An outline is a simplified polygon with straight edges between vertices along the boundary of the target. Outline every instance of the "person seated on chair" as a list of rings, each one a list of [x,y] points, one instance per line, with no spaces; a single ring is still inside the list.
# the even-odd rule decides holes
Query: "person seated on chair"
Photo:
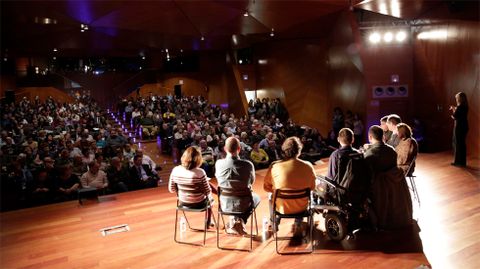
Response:
[[[344,174],[346,169],[346,163],[342,162],[342,158],[347,156],[353,153],[360,153],[351,146],[354,142],[354,135],[353,131],[349,128],[342,128],[339,132],[337,139],[341,147],[337,149],[330,155],[328,168],[327,177],[332,180],[336,180],[337,184],[340,181]]]
[[[202,162],[202,169],[204,169],[207,175],[207,176],[212,177],[214,172],[213,170],[215,163],[215,159],[214,150],[210,147],[207,144],[206,140],[202,139],[199,143],[199,147],[202,155],[203,164]]]
[[[226,158],[217,161],[215,165],[215,175],[219,187],[232,189],[236,191],[250,191],[251,187],[255,180],[255,170],[252,162],[238,158],[241,150],[240,141],[234,137],[230,137],[226,140],[224,148],[227,154]],[[253,200],[254,205],[252,205],[249,197],[227,197],[221,196],[222,211],[241,212],[248,212],[251,207],[256,207],[260,202],[260,197],[256,194],[252,192]],[[227,228],[227,233],[239,234],[246,235],[245,224],[250,216],[250,213],[246,213],[239,217],[235,216],[234,219],[233,225]]]
[[[77,191],[80,186],[80,181],[78,177],[73,172],[73,168],[71,164],[67,164],[60,169],[60,173],[56,179],[55,186],[57,191],[56,200],[59,201],[64,201],[71,200],[75,199],[77,195]]]
[[[380,121],[380,127],[382,128],[383,132],[383,137],[382,141],[385,142],[389,140],[392,134],[393,133],[389,130],[387,125],[388,115],[383,117],[382,117]]]
[[[97,161],[96,162],[95,160],[88,163],[88,171],[82,175],[80,180],[82,188],[95,188],[98,190],[104,190],[107,186],[108,188],[108,183],[106,174],[104,171],[100,170],[100,166]]]
[[[123,165],[119,157],[112,157],[110,165],[106,171],[109,184],[109,188],[110,192],[115,193],[120,192],[124,192],[128,191],[127,185],[129,177],[128,169],[128,165]]]
[[[153,117],[153,113],[150,111],[149,111],[146,116],[141,118],[140,120],[140,124],[142,127],[142,134],[144,138],[147,137],[154,137],[157,135],[158,131],[158,127],[154,125],[155,123]]]
[[[151,165],[143,164],[142,158],[143,159],[142,155],[135,155],[133,161],[133,165],[130,169],[130,185],[131,189],[137,189],[152,188],[157,186],[159,179],[156,171],[151,169]]]
[[[402,122],[400,116],[399,116],[395,114],[392,114],[388,116],[387,123],[388,131],[389,129],[392,133],[392,134],[388,140],[385,142],[389,145],[395,148],[399,143],[400,141],[398,134],[397,125]]]
[[[207,202],[213,203],[213,199],[211,196],[212,190],[208,181],[205,171],[200,168],[203,162],[201,153],[197,147],[190,146],[186,149],[181,158],[181,165],[175,166],[170,175],[168,187],[170,193],[174,193],[178,191],[178,197],[180,204],[191,208],[204,208]],[[177,190],[175,184],[198,184],[202,186],[198,193],[192,194],[193,193],[185,194]],[[208,208],[208,223],[210,224],[212,209]]]
[[[268,167],[269,163],[269,158],[268,154],[264,150],[259,147],[259,142],[254,142],[251,153],[250,152],[250,157],[256,169],[262,169]]]
[[[403,171],[397,167],[397,154],[392,147],[382,142],[383,132],[380,126],[375,125],[370,127],[368,135],[371,146],[365,151],[364,156],[366,162],[373,173],[370,198],[371,200],[371,212],[373,225],[381,229],[393,229],[402,228],[411,225],[412,215],[412,203],[409,189]]]
[[[150,169],[150,170],[154,171],[157,170],[161,170],[161,168],[159,167],[157,167],[156,163],[152,160],[150,156],[144,153],[142,149],[137,149],[135,152],[134,156],[130,159],[130,166],[133,166],[134,164],[134,157],[137,156],[137,155],[142,157],[142,165],[148,165]]]
[[[418,152],[418,146],[416,140],[412,136],[412,130],[406,123],[401,123],[397,125],[398,132],[398,136],[401,141],[395,149],[397,153],[397,166],[401,168],[406,176],[410,176],[414,173],[415,165],[414,160]]]
[[[383,142],[383,131],[381,127],[377,125],[374,125],[369,128],[368,136],[370,144],[367,144],[364,146],[366,149],[364,153],[364,157],[369,166],[374,173],[379,172],[383,172],[387,171],[392,168],[396,167],[397,154],[393,147]]]
[[[299,159],[303,145],[298,137],[288,137],[282,145],[283,160],[278,161],[271,164],[264,178],[264,185],[263,187],[266,192],[274,193],[276,189],[280,189],[299,190],[309,188],[312,190],[315,188],[315,181],[316,177],[314,169],[311,163],[303,160]],[[296,200],[290,201],[280,199],[277,204],[277,208],[273,208],[274,196],[270,201],[270,210],[273,217],[273,209],[283,214],[292,214],[302,212],[308,208],[308,200],[300,201]],[[299,231],[300,225],[303,219],[296,219],[294,229],[295,231]],[[278,225],[280,220],[275,220]]]

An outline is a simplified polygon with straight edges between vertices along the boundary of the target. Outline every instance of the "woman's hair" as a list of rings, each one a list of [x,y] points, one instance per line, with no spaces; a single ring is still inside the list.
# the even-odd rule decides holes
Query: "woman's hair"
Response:
[[[303,145],[298,137],[294,136],[286,139],[282,145],[282,149],[285,159],[289,159],[297,157],[301,152],[302,150]]]
[[[401,136],[407,138],[412,138],[412,130],[410,126],[404,123],[399,123],[397,126],[398,133],[403,135]]]
[[[196,147],[191,146],[186,149],[181,158],[181,165],[187,169],[190,170],[200,167],[203,162],[202,156],[201,153],[197,147]]]
[[[458,97],[460,105],[464,105],[464,106],[468,107],[468,103],[466,94],[463,92],[458,92],[456,95],[456,97]]]

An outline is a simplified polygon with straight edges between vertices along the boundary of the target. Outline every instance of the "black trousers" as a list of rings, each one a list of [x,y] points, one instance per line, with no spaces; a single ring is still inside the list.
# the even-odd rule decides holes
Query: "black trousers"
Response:
[[[467,152],[466,143],[466,138],[468,130],[469,129],[460,128],[456,127],[454,129],[452,141],[454,154],[454,163],[457,164],[462,165],[466,165],[466,150]]]

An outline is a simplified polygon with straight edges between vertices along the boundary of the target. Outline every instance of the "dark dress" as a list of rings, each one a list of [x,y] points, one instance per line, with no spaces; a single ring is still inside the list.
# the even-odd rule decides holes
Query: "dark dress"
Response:
[[[454,122],[454,126],[452,142],[453,146],[454,156],[454,164],[466,166],[466,137],[469,129],[468,124],[467,117],[468,111],[468,107],[464,105],[459,105],[453,114]]]

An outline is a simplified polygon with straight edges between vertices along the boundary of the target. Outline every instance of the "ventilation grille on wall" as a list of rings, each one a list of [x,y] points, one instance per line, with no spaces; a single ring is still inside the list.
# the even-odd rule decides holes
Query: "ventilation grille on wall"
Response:
[[[408,85],[385,85],[381,86],[373,86],[372,89],[372,94],[373,98],[391,98],[408,97]]]

